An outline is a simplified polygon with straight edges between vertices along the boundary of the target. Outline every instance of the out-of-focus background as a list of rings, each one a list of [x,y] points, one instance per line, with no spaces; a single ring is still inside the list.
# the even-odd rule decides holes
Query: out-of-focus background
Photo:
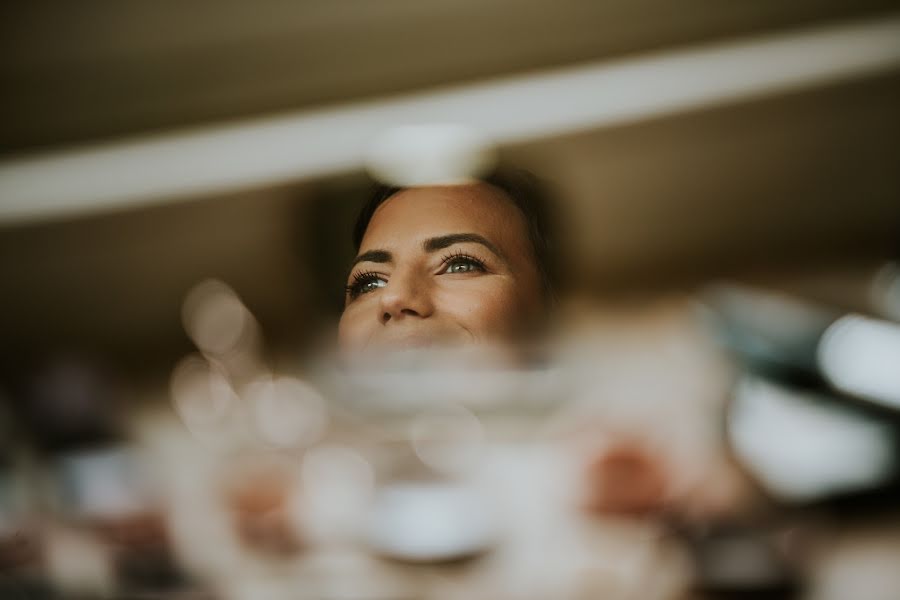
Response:
[[[712,107],[677,106],[684,91],[720,79],[734,86],[761,75],[697,63],[700,70],[666,70],[666,56],[687,49],[715,53],[718,46],[766,35],[794,36],[863,19],[877,31],[893,2],[698,3],[674,7],[653,2],[601,3],[334,3],[81,3],[75,8],[40,2],[6,3],[3,8],[2,101],[3,203],[0,276],[5,291],[0,316],[7,349],[84,346],[117,356],[138,353],[142,364],[185,344],[176,315],[187,288],[200,278],[217,275],[237,288],[274,338],[296,339],[317,322],[319,292],[309,270],[340,271],[350,249],[344,229],[309,231],[307,215],[318,202],[343,215],[366,188],[355,185],[354,149],[347,147],[342,169],[249,173],[232,184],[227,159],[217,168],[215,152],[244,151],[249,164],[269,155],[289,167],[291,154],[333,152],[334,140],[298,138],[287,148],[251,136],[243,148],[218,145],[153,150],[176,153],[177,164],[146,159],[146,172],[136,174],[113,162],[84,174],[102,181],[78,182],[79,171],[33,171],[33,179],[69,175],[77,182],[57,181],[53,196],[17,198],[10,182],[20,161],[93,146],[233,126],[247,120],[377,102],[466,85],[487,85],[507,77],[538,78],[549,71],[651,56],[649,71],[624,81],[636,87],[601,89],[595,99],[569,98],[598,104],[595,128],[588,117],[556,134],[550,125],[532,139],[531,121],[561,121],[570,108],[564,103],[541,105],[541,115],[521,114],[516,118],[525,138],[501,146],[509,159],[575,189],[567,198],[575,222],[573,271],[579,287],[609,294],[635,289],[681,286],[706,278],[754,271],[777,272],[889,257],[895,252],[898,226],[898,79],[896,63],[848,70],[827,79],[730,98],[726,88]],[[605,121],[603,92],[639,106],[668,89],[672,108]],[[800,57],[763,51],[751,67],[776,72],[786,61],[828,61],[828,44]],[[189,176],[193,159],[215,193],[192,193],[189,185],[164,186],[165,179]],[[91,197],[120,177],[123,200],[110,197],[100,205]],[[835,40],[835,61],[856,50]],[[140,189],[144,178],[156,183],[164,192]],[[323,138],[347,137],[345,131],[324,129]]]
[[[727,444],[720,414],[733,397],[772,397],[766,382],[795,386],[866,413],[875,428],[896,426],[899,355],[896,328],[900,305],[900,15],[895,2],[830,0],[789,2],[525,1],[111,2],[92,0],[75,4],[9,1],[0,8],[0,340],[0,377],[5,435],[0,482],[0,528],[21,514],[66,514],[57,505],[2,500],[23,472],[33,479],[80,448],[121,436],[118,422],[147,407],[169,405],[183,356],[202,346],[185,302],[190,293],[221,292],[252,314],[266,364],[292,377],[310,373],[314,352],[328,341],[339,314],[345,265],[352,256],[350,225],[371,184],[371,149],[396,126],[438,123],[470,128],[496,147],[503,161],[537,172],[557,190],[569,277],[561,320],[582,366],[594,360],[608,378],[597,394],[611,405],[639,405],[668,416],[649,423],[612,411],[630,441],[611,455],[611,468],[638,471],[652,482],[659,467],[638,447],[684,414],[701,414],[710,448],[725,457],[738,453],[734,486],[784,488],[743,436]],[[673,597],[761,585],[765,593],[795,593],[796,576],[818,597],[841,597],[840,592],[897,553],[898,537],[879,537],[868,522],[857,536],[840,526],[810,526],[794,536],[826,557],[790,571],[748,540],[781,519],[766,515],[765,525],[725,540],[745,571],[711,565],[703,529],[663,528],[700,552],[693,580],[680,565],[654,594]],[[93,540],[66,530],[33,534],[32,554],[5,543],[0,560],[47,574],[59,589],[104,595],[117,588],[103,561],[69,568],[64,558]],[[839,353],[838,365],[862,355],[884,366],[855,387],[828,370],[831,353],[813,347],[829,323],[850,313],[875,325],[876,349]],[[549,582],[544,597],[598,597],[623,580],[651,564],[640,558],[611,574],[584,567],[591,584],[556,594]],[[419,576],[413,589],[471,598],[470,588],[448,590]],[[719,499],[687,502],[692,519],[717,512]],[[518,583],[502,597],[528,597],[529,584]],[[49,592],[31,579],[8,589]],[[782,549],[795,524],[771,534]],[[501,597],[496,583],[478,587],[486,597]],[[829,496],[813,485],[800,502]],[[331,590],[320,597],[364,597]],[[741,372],[760,379],[734,384]],[[881,373],[888,383],[866,389]]]

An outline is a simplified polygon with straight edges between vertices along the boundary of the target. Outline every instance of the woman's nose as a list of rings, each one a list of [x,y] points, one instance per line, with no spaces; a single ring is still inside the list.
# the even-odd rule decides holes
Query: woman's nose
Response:
[[[427,318],[433,313],[433,306],[428,283],[415,274],[400,274],[395,272],[381,293],[380,312],[380,320],[384,324],[389,321],[408,317],[419,318]]]

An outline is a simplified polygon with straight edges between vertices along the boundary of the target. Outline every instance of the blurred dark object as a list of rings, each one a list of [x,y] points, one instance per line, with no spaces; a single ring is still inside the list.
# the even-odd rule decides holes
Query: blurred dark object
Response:
[[[51,453],[68,449],[88,447],[111,442],[122,437],[120,415],[122,403],[121,392],[112,376],[107,370],[90,360],[75,356],[61,356],[44,361],[25,381],[20,398],[16,403],[22,416],[21,420],[36,447]]]
[[[719,287],[705,297],[721,342],[730,350],[743,374],[738,378],[728,410],[726,434],[739,460],[775,499],[790,504],[825,504],[840,512],[858,513],[878,507],[886,511],[896,507],[900,456],[900,412],[890,404],[834,385],[834,369],[849,367],[852,361],[876,361],[900,364],[900,344],[835,350],[835,328],[843,327],[846,320],[839,311],[776,293],[732,287]],[[825,360],[831,353],[840,360]]]
[[[783,600],[798,597],[802,590],[802,583],[790,557],[779,544],[777,533],[758,525],[722,524],[704,531],[686,533],[686,538],[697,568],[697,580],[695,588],[702,598],[738,600]]]
[[[825,384],[817,367],[816,352],[821,337],[830,324],[841,315],[838,311],[815,305],[786,295],[734,286],[717,286],[709,290],[703,298],[713,317],[719,339],[736,357],[744,368],[761,376],[805,387],[819,387]]]

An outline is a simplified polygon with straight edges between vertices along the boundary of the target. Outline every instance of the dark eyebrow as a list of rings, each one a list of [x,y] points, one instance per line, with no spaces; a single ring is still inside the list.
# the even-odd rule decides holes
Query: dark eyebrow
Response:
[[[369,250],[357,256],[352,262],[349,268],[351,271],[358,263],[363,262],[385,263],[392,262],[393,258],[392,254],[390,252],[383,250]]]
[[[438,250],[444,249],[458,243],[476,243],[485,247],[499,258],[506,261],[505,257],[494,244],[479,234],[471,233],[457,233],[431,238],[425,241],[423,245],[426,252],[434,252]]]

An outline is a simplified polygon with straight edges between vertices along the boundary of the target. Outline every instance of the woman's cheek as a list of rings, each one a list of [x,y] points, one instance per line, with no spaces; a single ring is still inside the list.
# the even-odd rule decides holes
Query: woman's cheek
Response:
[[[478,339],[493,338],[506,336],[517,329],[520,323],[520,311],[517,305],[517,297],[513,290],[503,285],[489,285],[473,286],[474,289],[456,290],[445,298],[444,304],[448,313],[453,314],[458,323]]]
[[[366,336],[365,323],[361,317],[359,307],[352,305],[346,308],[339,322],[338,331],[338,343],[341,348],[348,349],[359,348]]]

